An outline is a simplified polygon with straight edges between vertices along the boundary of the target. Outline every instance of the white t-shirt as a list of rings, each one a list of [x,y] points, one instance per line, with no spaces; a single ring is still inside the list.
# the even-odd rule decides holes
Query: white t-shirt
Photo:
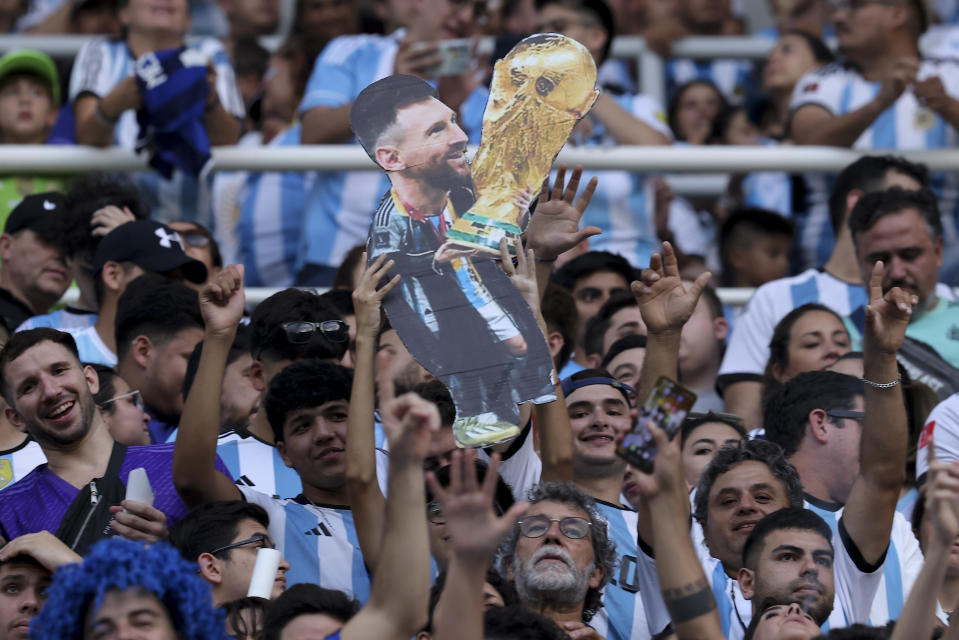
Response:
[[[929,437],[934,435],[937,458],[942,461],[959,461],[959,393],[950,396],[938,404],[930,413],[919,439],[916,458],[916,474],[918,478],[928,473],[928,451]]]

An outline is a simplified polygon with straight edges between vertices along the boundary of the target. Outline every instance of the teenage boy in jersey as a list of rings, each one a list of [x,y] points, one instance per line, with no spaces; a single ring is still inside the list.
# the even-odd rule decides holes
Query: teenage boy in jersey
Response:
[[[242,267],[229,266],[212,279],[200,294],[201,308],[206,325],[202,352],[191,394],[187,398],[174,453],[173,477],[176,488],[186,503],[194,507],[207,502],[245,499],[264,508],[269,516],[269,534],[289,561],[288,584],[311,582],[327,588],[342,590],[363,603],[370,599],[370,581],[356,535],[345,478],[345,446],[347,413],[352,381],[350,371],[340,366],[312,360],[293,363],[274,377],[261,410],[266,411],[277,449],[286,464],[296,470],[302,482],[304,492],[292,499],[278,499],[244,486],[238,486],[215,467],[217,434],[209,425],[219,424],[220,394],[227,357],[243,312]]]

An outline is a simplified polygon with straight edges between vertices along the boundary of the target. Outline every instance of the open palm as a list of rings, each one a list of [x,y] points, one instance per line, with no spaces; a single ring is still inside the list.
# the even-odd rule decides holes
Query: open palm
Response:
[[[639,307],[644,321],[650,333],[659,333],[680,330],[692,314],[703,290],[711,276],[708,272],[701,274],[692,285],[687,286],[680,278],[677,259],[670,243],[664,241],[662,254],[653,254],[649,268],[642,271],[641,279],[632,283],[631,289]]]

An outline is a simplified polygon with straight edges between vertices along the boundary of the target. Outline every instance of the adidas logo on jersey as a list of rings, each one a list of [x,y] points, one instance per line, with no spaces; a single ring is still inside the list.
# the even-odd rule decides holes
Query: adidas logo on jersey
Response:
[[[243,486],[253,487],[257,485],[246,475],[242,475],[235,480],[235,484]]]
[[[324,535],[322,536],[332,537],[332,534],[329,530],[324,523],[320,522],[317,526],[312,529],[305,532],[304,531],[305,535],[313,535],[317,536]]]

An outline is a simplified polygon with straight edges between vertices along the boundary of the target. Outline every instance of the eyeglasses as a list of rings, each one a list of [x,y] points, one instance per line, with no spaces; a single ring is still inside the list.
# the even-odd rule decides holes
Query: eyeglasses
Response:
[[[186,244],[192,247],[201,248],[207,247],[211,241],[210,237],[200,232],[197,231],[193,232],[181,232],[180,235]]]
[[[333,342],[346,342],[349,338],[349,327],[345,322],[338,320],[329,320],[321,322],[297,321],[286,322],[281,325],[286,334],[287,340],[292,344],[306,344],[310,342],[317,331],[321,332],[325,338]]]
[[[549,518],[543,515],[533,515],[519,521],[519,529],[521,534],[528,538],[538,538],[544,536],[549,530],[554,522],[558,522],[560,531],[564,536],[570,539],[582,539],[589,534],[592,523],[582,517],[566,517],[561,519]]]
[[[441,524],[445,524],[445,518],[440,505],[437,501],[432,501],[427,504],[427,515],[429,522],[439,525]]]
[[[144,410],[144,406],[140,390],[132,390],[130,392],[116,396],[105,401],[98,406],[104,407],[119,400],[129,398],[129,402],[139,410]]]
[[[852,419],[860,422],[864,419],[865,413],[861,411],[838,409],[832,409],[825,412],[827,416],[835,418]]]
[[[275,549],[275,546],[271,539],[265,534],[258,534],[250,538],[223,546],[209,552],[211,555],[215,555],[224,551],[254,543],[262,543],[262,548],[266,548]]]

